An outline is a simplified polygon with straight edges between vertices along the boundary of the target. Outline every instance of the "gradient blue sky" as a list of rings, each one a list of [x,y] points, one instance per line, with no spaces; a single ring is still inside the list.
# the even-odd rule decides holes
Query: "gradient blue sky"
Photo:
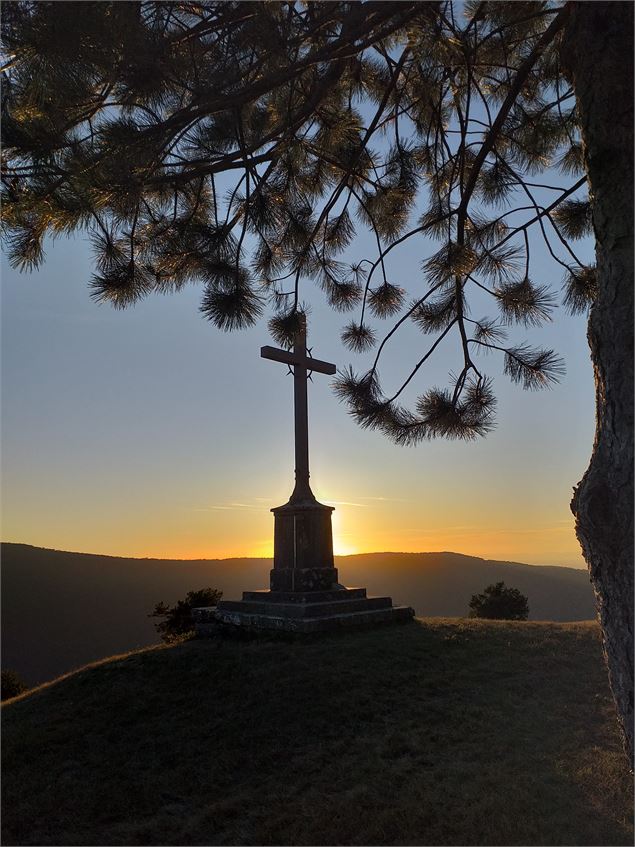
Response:
[[[259,358],[260,345],[270,343],[265,318],[248,331],[223,335],[198,313],[201,289],[193,286],[173,296],[154,296],[124,312],[90,300],[91,256],[86,240],[79,236],[50,244],[44,266],[33,274],[19,274],[2,264],[2,435],[3,539],[62,549],[123,555],[191,558],[271,554],[273,526],[269,508],[286,501],[293,485],[292,384],[283,366]],[[379,434],[358,428],[335,398],[327,378],[317,374],[310,388],[311,466],[314,491],[321,500],[336,506],[334,530],[336,552],[451,550],[490,558],[583,567],[568,505],[573,488],[587,465],[593,438],[593,385],[583,317],[571,318],[560,307],[553,323],[536,330],[514,332],[513,337],[556,348],[566,359],[567,375],[553,390],[526,393],[501,374],[502,361],[492,355],[484,364],[494,379],[499,400],[496,431],[474,443],[430,441],[413,448],[396,447]],[[338,334],[350,317],[330,312],[321,293],[307,286],[304,295],[311,303],[310,333],[316,357],[363,368],[366,358],[344,351]],[[413,291],[417,288],[421,258],[430,253],[431,244],[420,236],[390,254],[389,279]],[[393,386],[429,340],[412,327],[392,346],[381,376]],[[456,359],[453,343],[447,342],[413,388],[416,393],[433,384],[444,385]],[[560,287],[561,274],[536,242],[532,278]],[[366,235],[353,244],[352,255],[370,252]],[[588,260],[593,254],[588,242],[577,250]],[[482,317],[479,303],[472,314]]]

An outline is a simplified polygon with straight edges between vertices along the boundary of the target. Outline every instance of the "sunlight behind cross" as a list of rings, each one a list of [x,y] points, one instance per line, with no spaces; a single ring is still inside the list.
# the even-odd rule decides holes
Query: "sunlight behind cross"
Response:
[[[332,375],[337,372],[334,364],[315,359],[307,355],[306,338],[306,318],[301,323],[300,331],[295,335],[293,352],[268,346],[261,347],[261,357],[284,363],[292,367],[294,379],[295,456],[295,486],[289,502],[293,503],[304,502],[314,502],[315,498],[309,484],[308,418],[307,380],[309,372],[317,372]]]

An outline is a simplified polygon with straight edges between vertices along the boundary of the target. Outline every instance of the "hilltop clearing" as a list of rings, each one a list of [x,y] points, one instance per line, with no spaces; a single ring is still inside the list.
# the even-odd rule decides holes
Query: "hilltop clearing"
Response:
[[[99,663],[8,702],[3,709],[4,803],[3,844],[112,845],[307,845],[312,844],[421,845],[631,845],[632,784],[621,748],[596,623],[551,624],[425,619],[404,625],[330,636],[306,642],[210,640],[147,649]]]
[[[268,587],[270,559],[181,560],[131,559],[48,550],[23,544],[2,544],[2,666],[18,671],[29,684],[43,682],[96,659],[159,642],[152,619],[147,617],[159,600],[172,604],[188,592],[209,586],[224,591],[224,599],[239,599],[242,591]],[[595,617],[594,599],[586,570],[493,561],[452,553],[376,553],[335,558],[343,584],[367,587],[369,594],[391,596],[396,604],[413,606],[419,616],[467,616],[470,596],[501,580],[529,597],[530,620],[588,620]]]

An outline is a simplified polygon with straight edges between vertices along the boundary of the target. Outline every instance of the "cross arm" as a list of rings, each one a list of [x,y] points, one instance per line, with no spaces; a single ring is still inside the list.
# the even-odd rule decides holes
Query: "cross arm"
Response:
[[[330,375],[334,375],[337,369],[336,365],[320,360],[305,356],[299,356],[293,352],[271,347],[272,346],[265,346],[261,348],[261,357],[284,363],[288,365],[298,365],[309,370]]]

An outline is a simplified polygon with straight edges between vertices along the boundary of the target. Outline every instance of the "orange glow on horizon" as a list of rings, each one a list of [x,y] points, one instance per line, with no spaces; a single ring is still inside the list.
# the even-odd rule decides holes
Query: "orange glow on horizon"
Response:
[[[369,531],[359,538],[348,532],[334,532],[334,556],[344,556],[379,552],[410,553],[452,552],[493,560],[521,562],[531,564],[549,564],[573,567],[586,567],[580,553],[571,542],[570,534],[564,526],[539,530],[501,530],[479,531],[457,530],[444,533],[420,532],[409,537],[374,534]],[[273,558],[273,539],[247,540],[217,545],[205,540],[190,544],[177,540],[162,539],[148,545],[129,543],[120,538],[118,544],[72,543],[62,540],[17,538],[8,540],[72,552],[81,552],[130,558],[146,558],[186,560],[246,558]]]
[[[453,552],[494,560],[585,567],[574,532],[573,520],[564,507],[560,513],[540,507],[520,509],[509,499],[470,501],[466,506],[458,502],[460,491],[447,494],[440,489],[412,493],[405,490],[392,499],[376,491],[366,493],[346,493],[341,501],[329,498],[326,490],[315,490],[318,501],[334,506],[333,521],[334,554],[340,556],[379,552],[425,553],[430,552]],[[66,520],[39,520],[36,533],[27,513],[7,533],[4,539],[53,549],[134,558],[185,559],[273,558],[273,519],[269,506],[284,499],[262,487],[257,496],[187,502],[177,506],[169,499],[140,510],[132,510],[124,504],[111,506],[105,522],[90,500],[82,501]],[[333,484],[327,491],[347,490],[345,486]]]

